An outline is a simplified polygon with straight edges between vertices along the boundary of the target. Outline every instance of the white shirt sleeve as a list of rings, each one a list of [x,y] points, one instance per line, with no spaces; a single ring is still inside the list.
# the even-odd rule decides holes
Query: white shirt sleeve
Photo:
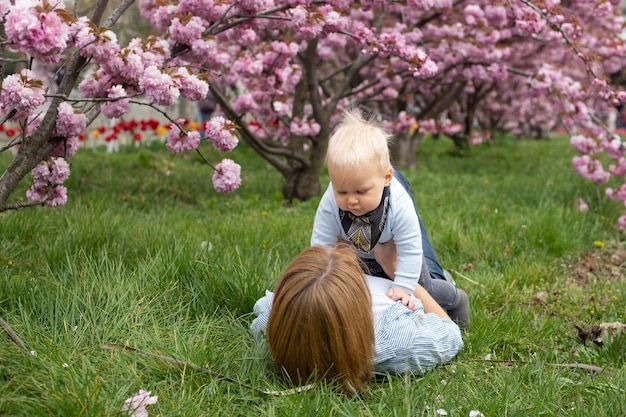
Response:
[[[311,239],[311,246],[321,246],[332,247],[337,241],[338,237],[342,235],[342,230],[339,218],[338,206],[334,197],[334,193],[331,182],[322,197],[319,204],[315,215]]]
[[[266,332],[274,296],[273,292],[266,290],[266,294],[256,302],[253,308],[253,312],[257,315],[250,325],[251,332],[257,341],[262,341],[266,340]]]
[[[418,283],[422,267],[423,257],[422,237],[419,220],[411,196],[407,193],[399,182],[395,178],[392,182],[390,210],[389,218],[386,227],[388,227],[397,250],[398,260],[394,281],[394,286],[400,287],[412,295]]]
[[[375,323],[375,347],[374,368],[375,372],[385,372],[401,374],[409,372],[421,373],[448,362],[454,358],[463,347],[463,342],[459,327],[451,319],[443,319],[433,313],[425,313],[421,301],[414,299],[418,307],[414,313],[399,301],[387,310],[386,314]]]

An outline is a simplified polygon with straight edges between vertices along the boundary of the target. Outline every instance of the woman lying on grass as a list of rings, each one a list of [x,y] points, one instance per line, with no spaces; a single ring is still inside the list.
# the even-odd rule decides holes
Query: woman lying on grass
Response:
[[[265,334],[275,362],[289,380],[297,384],[323,379],[336,382],[347,395],[363,391],[363,385],[374,372],[400,374],[410,372],[419,374],[451,360],[463,346],[460,329],[424,289],[418,285],[412,298],[407,293],[389,298],[392,280],[364,275],[355,252],[349,245],[342,244],[331,249],[319,246],[308,247],[292,261],[278,282],[274,293],[267,291],[265,296],[256,302],[253,310],[257,315],[251,325],[251,331],[259,341]]]

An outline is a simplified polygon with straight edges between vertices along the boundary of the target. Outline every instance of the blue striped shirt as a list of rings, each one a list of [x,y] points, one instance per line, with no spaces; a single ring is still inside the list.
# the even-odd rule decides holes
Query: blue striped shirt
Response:
[[[411,373],[421,374],[439,365],[449,362],[464,347],[459,327],[449,319],[443,319],[433,313],[425,313],[421,301],[414,298],[417,309],[413,312],[399,302],[394,302],[381,291],[384,287],[391,287],[392,281],[366,275],[372,293],[375,341],[374,372],[398,374]],[[266,295],[257,301],[253,309],[257,316],[252,322],[250,329],[255,338],[260,341],[264,339],[274,294],[270,291],[266,291]]]

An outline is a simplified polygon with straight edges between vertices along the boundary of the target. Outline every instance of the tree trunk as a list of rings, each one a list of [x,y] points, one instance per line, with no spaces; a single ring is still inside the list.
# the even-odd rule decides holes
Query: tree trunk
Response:
[[[396,134],[396,140],[392,142],[390,148],[392,163],[397,166],[414,169],[417,168],[418,163],[417,158],[417,150],[422,140],[423,136],[421,135],[411,135],[407,133],[401,135]]]
[[[312,166],[304,167],[294,170],[288,174],[284,175],[285,181],[283,188],[283,194],[285,201],[290,202],[294,200],[305,201],[309,199],[320,195],[321,191],[321,186],[319,178],[320,167],[315,168]]]

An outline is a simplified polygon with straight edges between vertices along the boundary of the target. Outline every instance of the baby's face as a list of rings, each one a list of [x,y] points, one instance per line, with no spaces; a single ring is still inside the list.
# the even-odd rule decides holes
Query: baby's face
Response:
[[[336,201],[340,209],[348,211],[357,216],[361,216],[375,209],[380,204],[384,187],[390,183],[393,176],[393,171],[391,167],[386,170],[381,172],[380,168],[374,164],[368,164],[348,172],[342,171],[329,166],[329,175],[331,180]]]

